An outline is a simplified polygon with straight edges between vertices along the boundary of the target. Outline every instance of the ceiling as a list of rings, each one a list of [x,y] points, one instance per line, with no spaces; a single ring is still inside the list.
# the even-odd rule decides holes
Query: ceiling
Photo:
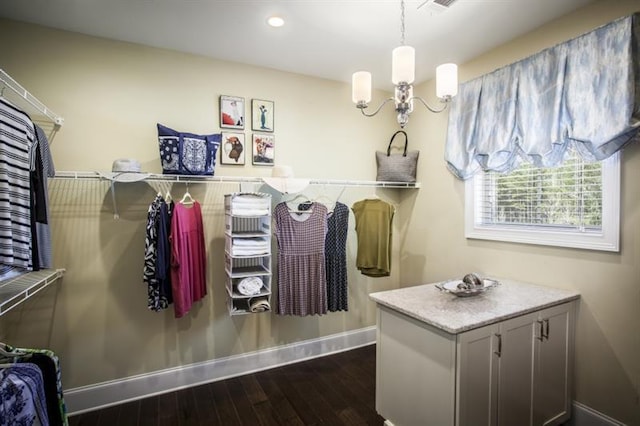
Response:
[[[349,82],[354,71],[367,70],[373,72],[373,86],[386,89],[391,87],[391,50],[400,44],[400,0],[0,0],[0,16],[86,34],[213,57],[221,59],[334,80]],[[594,1],[590,0],[458,0],[442,13],[434,12],[429,4],[419,7],[425,0],[407,0],[405,6],[406,44],[416,47],[416,82],[433,78],[437,64],[448,62],[463,63],[477,55]],[[284,27],[273,28],[266,25],[267,17],[275,13],[286,20]]]

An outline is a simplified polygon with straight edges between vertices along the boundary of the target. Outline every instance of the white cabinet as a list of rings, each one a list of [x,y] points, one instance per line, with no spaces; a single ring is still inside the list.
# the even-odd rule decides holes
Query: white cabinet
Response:
[[[385,307],[378,306],[378,376],[376,405],[380,414],[396,426],[427,425],[476,426],[525,426],[558,425],[570,418],[575,302],[569,302],[456,334],[450,334]]]
[[[271,302],[271,195],[262,193],[234,193],[225,195],[225,255],[226,287],[228,297],[227,304],[230,315],[238,315],[269,311]]]

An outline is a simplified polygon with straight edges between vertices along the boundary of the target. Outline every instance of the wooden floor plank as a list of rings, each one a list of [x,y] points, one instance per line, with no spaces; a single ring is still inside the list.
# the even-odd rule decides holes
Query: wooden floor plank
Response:
[[[227,381],[217,381],[219,382],[214,382],[208,385],[210,387],[213,397],[213,399],[217,409],[221,424],[226,425],[233,425],[240,426],[241,423],[236,412],[234,404],[230,397],[227,386]]]
[[[253,405],[245,393],[243,386],[239,378],[236,377],[226,380],[227,386],[231,400],[232,400],[241,423],[242,425],[253,426],[260,424],[254,410]]]
[[[171,392],[159,395],[158,396],[158,426],[175,426],[179,425],[178,414],[177,392]]]
[[[136,401],[132,401],[122,404],[119,413],[117,422],[115,423],[119,426],[137,426],[139,418],[141,401],[137,399]]]

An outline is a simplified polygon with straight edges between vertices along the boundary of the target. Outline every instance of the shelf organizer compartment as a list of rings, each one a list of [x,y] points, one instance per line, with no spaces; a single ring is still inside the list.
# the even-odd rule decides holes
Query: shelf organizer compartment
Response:
[[[243,299],[248,299],[260,296],[265,296],[270,294],[271,282],[271,275],[258,276],[262,281],[262,287],[258,293],[250,295],[245,295],[238,291],[237,286],[244,278],[235,278],[227,277],[226,283],[226,287],[228,295],[234,298]]]
[[[224,205],[225,209],[225,252],[226,290],[228,295],[227,304],[230,315],[239,315],[270,311],[271,285],[271,195],[262,193],[242,192],[225,195]],[[258,294],[246,295],[238,291],[238,284],[244,279],[257,276],[262,282],[262,286]]]

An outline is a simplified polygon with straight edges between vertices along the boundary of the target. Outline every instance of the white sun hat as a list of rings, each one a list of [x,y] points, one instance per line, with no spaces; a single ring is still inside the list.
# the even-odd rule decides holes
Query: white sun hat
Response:
[[[271,177],[264,177],[263,181],[268,185],[277,191],[284,194],[293,194],[301,192],[308,186],[310,182],[308,179],[294,178],[293,170],[291,166],[283,165],[275,165],[273,168]]]
[[[112,163],[112,172],[100,172],[100,175],[115,182],[129,183],[130,182],[138,182],[143,180],[150,176],[150,173],[142,173],[140,164],[137,160],[124,158],[125,159],[117,159]]]

